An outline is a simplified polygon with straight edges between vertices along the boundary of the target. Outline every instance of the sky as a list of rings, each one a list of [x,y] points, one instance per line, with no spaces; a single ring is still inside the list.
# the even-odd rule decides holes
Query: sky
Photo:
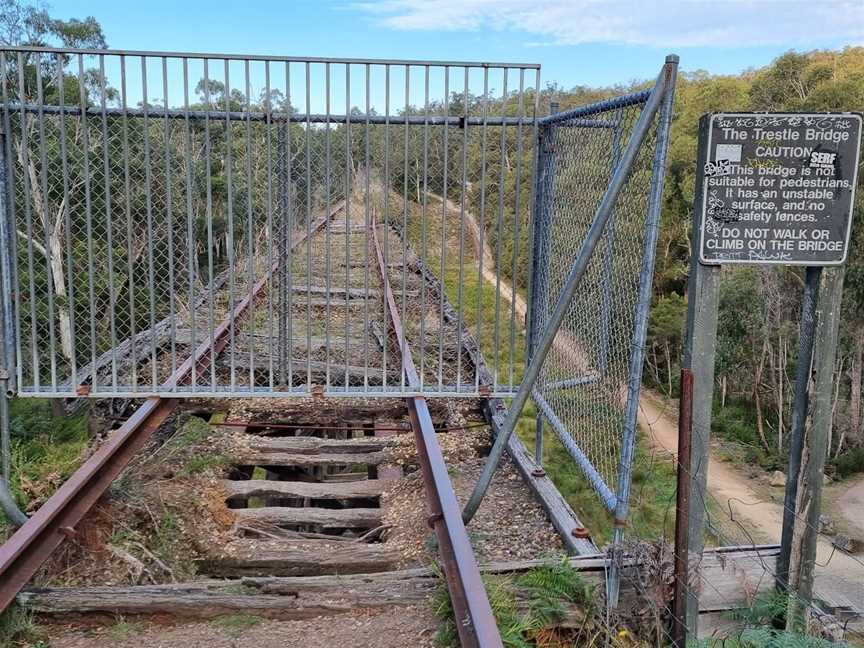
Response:
[[[682,70],[705,70],[719,75],[762,66],[789,49],[805,50],[864,45],[864,0],[318,0],[244,1],[156,0],[134,3],[115,0],[53,1],[49,5],[52,14],[60,18],[93,16],[101,23],[111,48],[252,54],[372,58],[390,58],[537,63],[542,64],[542,85],[555,81],[568,88],[577,85],[602,86],[654,78],[668,52],[680,54]]]

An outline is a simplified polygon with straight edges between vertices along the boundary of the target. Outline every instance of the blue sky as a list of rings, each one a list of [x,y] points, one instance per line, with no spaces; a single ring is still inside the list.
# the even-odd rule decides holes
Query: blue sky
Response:
[[[138,3],[110,0],[51,1],[51,13],[63,18],[93,15],[101,22],[111,48],[342,57],[411,58],[527,62],[543,64],[542,82],[557,81],[567,87],[579,84],[604,85],[654,77],[668,51],[679,53],[684,70],[704,69],[714,73],[732,73],[766,64],[788,49],[834,48],[864,44],[864,0],[674,0],[616,0],[609,2],[590,0],[321,0],[230,2],[190,0],[150,0]]]

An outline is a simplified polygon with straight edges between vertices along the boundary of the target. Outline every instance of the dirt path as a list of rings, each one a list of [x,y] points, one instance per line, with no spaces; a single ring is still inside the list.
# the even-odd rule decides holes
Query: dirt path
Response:
[[[846,523],[859,534],[864,535],[864,477],[860,477],[839,496],[836,503],[839,511],[845,519]]]
[[[751,478],[731,464],[719,459],[711,454],[708,469],[708,489],[714,501],[723,510],[717,514],[724,518],[724,527],[738,528],[738,534],[746,539],[748,533],[754,541],[779,543],[782,529],[782,488],[776,498],[767,499],[750,485]],[[835,550],[825,537],[820,536],[817,547],[816,596],[834,605],[852,605],[860,612],[864,612],[864,561]],[[674,412],[660,400],[644,391],[640,401],[639,426],[647,433],[654,448],[673,457],[677,450],[677,425]],[[862,480],[841,497],[843,514],[851,521],[860,520],[864,511],[864,480]],[[740,522],[748,531],[741,530],[730,518]]]

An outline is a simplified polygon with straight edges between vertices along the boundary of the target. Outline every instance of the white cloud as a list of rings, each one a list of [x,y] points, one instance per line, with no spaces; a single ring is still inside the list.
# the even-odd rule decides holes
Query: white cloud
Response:
[[[816,46],[828,42],[864,43],[864,0],[538,0],[379,0],[354,3],[356,7],[373,15],[382,25],[399,30],[453,31],[514,30],[546,37],[554,44],[574,44],[592,42],[614,42],[665,47],[700,46],[739,47],[767,45]]]

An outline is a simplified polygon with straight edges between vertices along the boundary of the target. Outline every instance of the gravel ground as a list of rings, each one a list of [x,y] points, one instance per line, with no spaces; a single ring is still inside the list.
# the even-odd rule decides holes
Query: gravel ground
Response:
[[[522,480],[510,458],[505,455],[486,496],[468,528],[470,538],[478,559],[483,562],[541,558],[562,554],[563,546],[559,536]],[[403,556],[402,567],[426,564],[435,559],[436,544],[431,530],[427,524],[427,509],[421,474],[415,471],[399,482],[384,496],[385,522],[393,526],[387,534],[387,543],[396,548]],[[481,472],[485,459],[476,455],[457,461],[448,460],[448,470],[458,499],[462,505],[467,501]]]
[[[429,604],[385,610],[367,611],[361,610],[354,614],[322,617],[299,621],[277,621],[242,615],[215,618],[211,621],[168,626],[133,622],[122,622],[113,626],[84,629],[65,626],[52,626],[49,630],[50,648],[90,648],[94,646],[107,646],[111,648],[245,648],[280,648],[298,646],[314,646],[318,648],[343,648],[353,646],[376,648],[433,647],[438,623]]]

